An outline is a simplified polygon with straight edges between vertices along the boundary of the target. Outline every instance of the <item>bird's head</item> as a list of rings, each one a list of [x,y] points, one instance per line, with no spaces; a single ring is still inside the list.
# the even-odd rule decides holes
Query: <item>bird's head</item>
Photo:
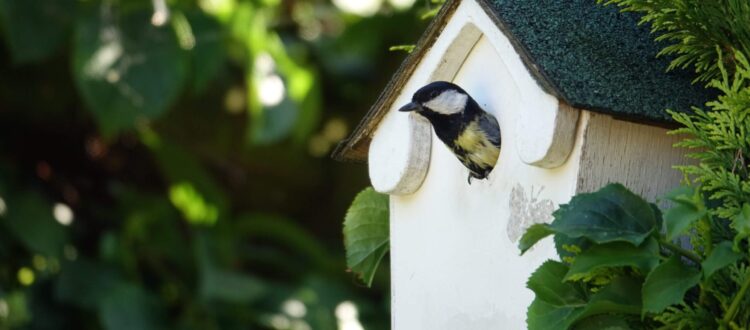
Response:
[[[453,83],[442,81],[435,81],[419,89],[412,97],[412,101],[398,110],[404,112],[415,111],[418,113],[430,112],[442,115],[451,115],[461,113],[465,108],[469,99],[469,95],[461,88]]]

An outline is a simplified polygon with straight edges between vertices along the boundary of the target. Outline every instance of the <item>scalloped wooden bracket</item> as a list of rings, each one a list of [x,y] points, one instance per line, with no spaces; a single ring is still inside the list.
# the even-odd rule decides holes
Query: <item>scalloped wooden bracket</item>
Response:
[[[373,138],[369,149],[368,164],[369,174],[373,188],[378,192],[395,195],[403,195],[410,194],[419,189],[428,171],[431,152],[431,127],[428,121],[414,112],[408,115],[398,116],[391,116],[382,122]]]
[[[556,108],[539,107],[533,106],[523,110],[517,123],[519,132],[523,135],[516,138],[516,149],[521,160],[526,164],[549,169],[558,167],[564,163],[573,149],[575,141],[576,127],[580,111],[560,101]]]
[[[446,28],[442,35],[449,36],[445,41],[438,41],[431,51],[440,54],[440,58],[427,58],[416,71],[403,88],[402,93],[382,120],[373,135],[368,152],[368,167],[371,184],[376,191],[393,195],[408,195],[418,190],[427,174],[431,155],[431,126],[426,119],[414,113],[407,115],[396,111],[403,103],[408,102],[413,92],[426,83],[438,80],[452,81],[467,57],[482,35],[481,31],[472,23],[466,23],[459,29],[455,27]]]

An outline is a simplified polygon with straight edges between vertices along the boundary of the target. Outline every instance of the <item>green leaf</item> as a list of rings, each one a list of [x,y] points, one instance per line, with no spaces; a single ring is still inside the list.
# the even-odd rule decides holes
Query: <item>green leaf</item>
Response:
[[[622,317],[615,315],[598,315],[589,317],[577,323],[572,329],[579,330],[630,330],[631,328],[628,324]]]
[[[0,323],[4,328],[8,329],[27,328],[25,327],[32,319],[32,314],[30,301],[30,297],[27,296],[28,292],[27,290],[26,292],[19,290],[9,292],[9,294],[0,294],[0,298],[4,300],[6,307],[6,315],[2,323]]]
[[[633,278],[621,276],[613,279],[608,285],[602,288],[590,298],[589,302],[577,317],[579,321],[590,316],[610,313],[615,314],[621,314],[640,315],[642,309],[641,302],[641,288],[642,282]]]
[[[149,329],[161,329],[163,311],[157,299],[151,295],[138,285],[127,283],[122,283],[115,287],[112,291],[103,301],[98,307],[99,316],[103,327],[108,330]]]
[[[691,227],[692,223],[707,215],[701,196],[695,188],[687,186],[682,186],[665,195],[665,197],[673,201],[676,204],[666,212],[664,217],[666,228],[667,239],[671,241]]]
[[[713,248],[710,255],[702,262],[703,277],[707,279],[715,272],[733,263],[742,258],[742,254],[734,251],[732,242],[726,241],[722,241]]]
[[[527,326],[528,330],[568,329],[577,317],[577,315],[581,313],[582,309],[581,307],[562,306],[555,306],[537,298],[531,304],[527,312]]]
[[[683,202],[676,202],[674,206],[665,213],[664,218],[666,225],[666,234],[668,240],[673,240],[678,236],[686,231],[693,223],[706,215],[706,211],[699,209],[694,205]]]
[[[68,234],[66,229],[53,218],[53,208],[50,202],[46,200],[38,193],[34,191],[21,191],[7,196],[7,212],[3,222],[8,229],[31,251],[49,256],[61,256],[64,246],[68,240]]]
[[[565,277],[565,281],[578,280],[585,277],[598,269],[610,267],[620,267],[629,266],[639,268],[645,275],[659,263],[659,243],[653,238],[648,240],[640,246],[636,247],[629,243],[625,242],[615,242],[593,246],[576,257]]]
[[[226,56],[223,43],[223,38],[221,26],[216,20],[202,12],[194,11],[186,15],[194,40],[194,46],[191,50],[191,62],[193,81],[192,85],[194,90],[199,93],[203,92],[217,75],[225,62]]]
[[[553,214],[555,219],[550,226],[555,232],[564,234],[572,238],[585,237],[597,243],[604,243],[618,241],[628,242],[634,245],[639,245],[657,228],[658,220],[650,204],[628,190],[620,184],[610,184],[596,192],[576,195],[569,204],[563,205]]]
[[[266,292],[265,287],[265,282],[258,278],[245,274],[233,271],[210,268],[203,270],[201,274],[200,293],[203,298],[210,300],[214,299],[234,303],[244,303],[256,301],[262,298]]]
[[[344,223],[344,240],[347,258],[347,266],[361,278],[366,285],[370,286],[380,261],[389,250],[389,225],[388,196],[376,192],[371,188],[367,188],[356,196],[347,212]]]
[[[187,221],[195,225],[214,225],[226,212],[228,203],[227,198],[212,176],[189,150],[161,138],[153,132],[147,129],[140,130],[142,142],[150,148],[162,172],[169,182],[169,198],[172,203],[182,214]]]
[[[286,97],[278,104],[264,107],[262,111],[255,113],[251,120],[252,130],[248,132],[251,134],[250,139],[252,143],[260,145],[267,145],[278,142],[289,135],[294,126],[300,111],[298,106],[291,98]],[[260,81],[258,84],[262,84]]]
[[[558,255],[562,261],[569,264],[574,260],[576,256],[582,252],[587,250],[592,244],[589,240],[583,237],[571,238],[563,234],[558,233],[554,235],[554,241],[556,250]]]
[[[741,211],[732,218],[732,226],[738,233],[736,237],[734,242],[735,246],[739,246],[740,240],[750,237],[750,204],[745,203],[740,210]]]
[[[19,63],[25,63],[43,60],[54,54],[69,36],[76,10],[76,0],[0,0],[0,22],[5,33],[14,62]]]
[[[682,263],[679,256],[673,256],[667,261],[658,266],[648,274],[642,289],[643,299],[643,312],[659,313],[669,306],[680,303],[683,299],[686,292],[700,281],[701,276],[701,272]]]
[[[112,135],[118,131],[132,127],[137,121],[156,118],[165,113],[182,90],[187,72],[187,56],[179,46],[173,30],[168,26],[156,27],[150,21],[152,10],[148,7],[121,13],[115,9],[119,7],[104,6],[105,15],[96,10],[91,11],[81,17],[77,25],[73,64],[76,81],[85,102],[96,118],[104,135]]]
[[[586,302],[583,294],[576,284],[564,282],[564,276],[569,270],[568,266],[560,262],[548,260],[539,267],[530,277],[527,283],[527,287],[536,293],[536,299],[554,306],[565,306],[578,307],[583,306]]]
[[[519,241],[518,246],[521,251],[521,254],[523,254],[540,240],[554,233],[555,232],[550,229],[548,224],[534,224],[526,230],[526,231]]]
[[[69,303],[75,306],[85,308],[96,308],[115,287],[120,281],[119,275],[114,271],[105,265],[83,258],[78,258],[77,260],[67,263],[63,263],[61,272],[57,280],[55,293],[57,298],[63,302]]]
[[[206,235],[199,235],[196,239],[196,256],[200,274],[200,278],[199,291],[202,298],[208,300],[216,300],[234,303],[245,303],[257,301],[266,295],[266,283],[262,280],[258,278],[232,270],[220,268],[214,260],[214,255],[212,254],[210,237]]]
[[[696,191],[697,191],[694,187],[690,186],[680,186],[666,193],[663,197],[672,201],[679,202],[691,203],[695,200],[693,199],[696,195]]]

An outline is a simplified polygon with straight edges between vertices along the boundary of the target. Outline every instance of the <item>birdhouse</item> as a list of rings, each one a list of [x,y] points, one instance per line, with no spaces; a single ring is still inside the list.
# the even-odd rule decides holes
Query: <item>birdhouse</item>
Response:
[[[619,182],[652,201],[678,184],[682,177],[672,166],[686,162],[683,151],[672,147],[681,138],[666,134],[674,125],[665,109],[685,110],[702,105],[709,96],[702,87],[692,85],[689,75],[675,71],[667,73],[668,59],[655,58],[661,46],[654,42],[647,26],[639,26],[636,14],[620,13],[615,6],[601,6],[590,0],[548,1],[508,0],[454,0],[446,3],[353,134],[336,149],[333,158],[349,161],[367,161],[373,189],[390,195],[392,329],[525,329],[526,310],[534,295],[524,284],[532,271],[547,259],[556,257],[553,244],[548,240],[521,257],[516,243],[526,228],[535,223],[552,221],[552,212],[577,193],[597,190],[610,182]],[[502,140],[498,161],[487,179],[467,182],[468,170],[435,135],[430,123],[417,113],[397,112],[421,86],[440,80],[452,82],[464,89],[485,110],[499,121]]]

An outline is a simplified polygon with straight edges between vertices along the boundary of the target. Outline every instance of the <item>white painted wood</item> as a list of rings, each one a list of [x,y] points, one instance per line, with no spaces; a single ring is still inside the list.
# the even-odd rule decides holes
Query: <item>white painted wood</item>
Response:
[[[497,117],[500,123],[503,144],[497,166],[486,181],[475,180],[471,186],[466,183],[468,172],[448,149],[434,135],[429,170],[420,189],[409,195],[391,196],[392,329],[521,329],[525,327],[525,312],[534,295],[524,286],[529,274],[545,260],[554,256],[551,242],[545,242],[522,258],[518,254],[516,243],[521,231],[535,222],[551,220],[549,214],[557,203],[566,202],[575,191],[577,161],[568,161],[551,170],[525,164],[514,150],[519,136],[534,132],[520,131],[516,122],[526,108],[543,109],[555,113],[559,106],[557,99],[543,91],[527,70],[508,40],[474,1],[463,1],[436,44],[471,22],[481,31],[483,36],[473,47],[453,80],[471,94],[483,108]],[[434,47],[418,67],[400,99],[406,100],[414,90],[424,84],[423,75],[438,63]],[[576,160],[579,146],[573,148],[571,159]],[[419,80],[416,87],[411,84]]]
[[[522,257],[518,256],[517,241],[524,229],[534,223],[551,220],[551,213],[557,205],[568,202],[573,193],[596,189],[610,179],[625,181],[626,185],[652,197],[664,191],[674,179],[668,166],[677,159],[664,136],[656,129],[583,113],[575,119],[574,111],[541,89],[507,39],[474,1],[462,1],[441,35],[416,68],[412,76],[375,133],[369,155],[371,180],[379,191],[390,192],[391,232],[392,328],[396,330],[431,329],[525,329],[526,310],[534,295],[525,285],[529,275],[544,261],[555,256],[551,240],[546,240]],[[497,165],[487,180],[474,180],[471,186],[466,183],[468,172],[427,126],[429,151],[420,151],[428,142],[410,142],[424,137],[409,136],[425,128],[410,128],[410,117],[395,110],[409,101],[413,92],[425,84],[436,79],[453,81],[470,93],[484,109],[496,116],[500,124],[503,143]],[[646,189],[662,175],[670,176],[651,190]],[[537,146],[532,143],[534,134],[548,136]],[[528,125],[539,115],[542,128]],[[466,43],[458,38],[470,26]],[[530,145],[529,155],[523,156],[522,146]],[[410,163],[426,163],[408,170]],[[415,180],[404,184],[404,178],[412,176]],[[614,157],[616,153],[633,154]]]
[[[441,58],[429,79],[429,82],[436,81],[451,81],[453,79],[471,50],[481,37],[482,33],[472,22],[466,22],[461,28],[457,36],[453,38],[452,42],[441,56]],[[443,38],[447,31],[444,31],[439,38]]]
[[[370,180],[374,189],[379,192],[395,195],[411,194],[419,188],[428,170],[431,144],[431,127],[426,119],[415,114],[409,115],[395,111],[401,106],[409,102],[413,92],[423,85],[436,80],[452,80],[472,48],[480,38],[481,34],[474,24],[467,23],[450,30],[446,29],[415,72],[405,89],[405,93],[399,97],[392,107],[389,114],[384,117],[373,136],[368,153],[368,167]]]
[[[528,164],[546,168],[553,168],[563,164],[572,150],[575,134],[575,130],[580,111],[560,102],[557,108],[553,109],[546,107],[539,108],[532,105],[522,105],[522,110],[517,122],[518,130],[521,134],[516,141],[516,149],[521,159]]]
[[[431,127],[428,121],[415,113],[401,116],[386,116],[381,122],[374,135],[369,148],[368,165],[370,180],[373,187],[378,192],[397,195],[410,194],[419,188],[428,170],[430,157],[431,137]]]
[[[529,274],[545,260],[554,257],[553,246],[548,240],[521,258],[516,247],[519,231],[537,221],[548,220],[554,206],[568,200],[575,190],[575,176],[578,171],[577,162],[569,162],[554,169],[545,169],[523,163],[513,149],[502,148],[496,167],[487,180],[474,180],[470,186],[466,183],[467,170],[434,135],[430,169],[420,189],[409,196],[391,196],[392,298],[393,329],[523,329],[525,325],[525,312],[534,294],[524,286]],[[515,62],[501,56],[489,38],[483,37],[475,46],[454,80],[475,98],[480,105],[498,118],[503,134],[503,145],[513,146],[520,133],[514,119],[521,114],[524,94],[519,83],[513,79],[513,70],[523,69],[520,59]],[[466,1],[457,9],[456,18],[471,13],[466,6],[474,1]],[[533,215],[542,215],[534,220]]]
[[[597,190],[611,182],[620,182],[636,193],[652,201],[678,185],[683,177],[679,171],[671,167],[674,165],[691,163],[684,155],[686,151],[682,148],[672,148],[673,144],[681,140],[679,136],[667,135],[668,130],[663,128],[638,124],[614,119],[610,116],[583,111],[589,119],[585,135],[578,183],[576,188],[576,192],[588,192]]]

